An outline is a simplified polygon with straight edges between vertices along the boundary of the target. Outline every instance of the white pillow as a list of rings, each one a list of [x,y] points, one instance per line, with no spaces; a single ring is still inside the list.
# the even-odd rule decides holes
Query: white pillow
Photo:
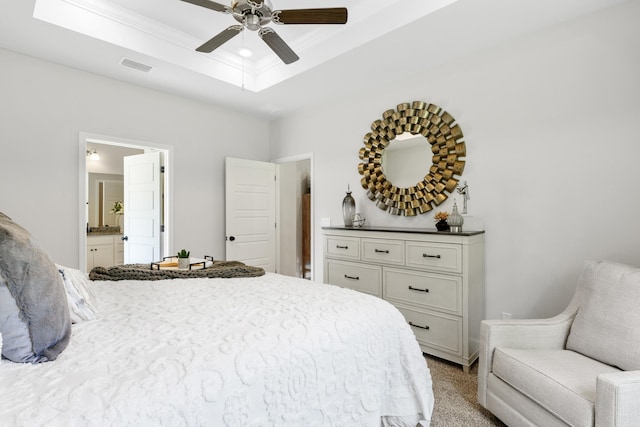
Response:
[[[92,290],[86,274],[78,270],[62,266],[55,264],[62,277],[68,301],[72,323],[78,323],[89,320],[94,320],[98,318],[98,313],[95,295]]]

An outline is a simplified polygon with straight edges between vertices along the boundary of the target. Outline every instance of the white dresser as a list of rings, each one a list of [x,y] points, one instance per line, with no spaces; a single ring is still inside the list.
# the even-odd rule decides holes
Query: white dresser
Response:
[[[412,327],[423,352],[461,364],[466,372],[478,356],[480,323],[484,316],[484,231],[455,233],[392,228],[368,227],[360,228],[328,227],[323,229],[324,253],[324,282],[350,288],[382,298],[396,306]]]

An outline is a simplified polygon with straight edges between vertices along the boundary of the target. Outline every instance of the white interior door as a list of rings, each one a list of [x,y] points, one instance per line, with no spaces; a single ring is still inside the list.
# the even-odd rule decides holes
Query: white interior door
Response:
[[[148,263],[159,260],[161,255],[160,249],[161,245],[161,216],[162,212],[161,197],[161,152],[151,152],[138,155],[124,157],[124,258],[125,264],[134,263]]]
[[[248,265],[261,267],[270,272],[275,272],[276,258],[276,216],[275,189],[276,165],[272,163],[230,158],[226,158],[225,171],[226,259],[230,260],[241,261]]]

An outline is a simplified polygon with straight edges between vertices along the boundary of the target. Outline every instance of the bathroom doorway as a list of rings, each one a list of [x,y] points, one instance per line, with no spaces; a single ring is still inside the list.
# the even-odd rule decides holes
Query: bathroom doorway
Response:
[[[124,222],[122,217],[113,213],[115,203],[123,200],[117,200],[120,187],[118,183],[124,181],[124,157],[153,152],[160,152],[162,158],[161,175],[161,217],[157,232],[160,233],[160,243],[159,258],[168,253],[173,244],[172,225],[173,210],[171,198],[173,188],[172,147],[154,143],[86,133],[81,133],[79,140],[80,158],[79,162],[80,178],[80,219],[79,264],[82,269],[87,269],[92,263],[90,257],[95,256],[90,251],[89,234],[99,234],[114,235],[114,246],[124,230]],[[122,263],[123,259],[117,256],[118,251],[114,249],[114,263]],[[121,227],[119,236],[116,227]]]

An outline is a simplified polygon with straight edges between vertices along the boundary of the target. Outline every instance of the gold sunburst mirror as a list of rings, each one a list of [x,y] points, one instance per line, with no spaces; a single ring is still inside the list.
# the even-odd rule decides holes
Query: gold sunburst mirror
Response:
[[[412,216],[428,212],[445,201],[456,188],[465,166],[466,147],[460,127],[452,116],[437,105],[419,101],[399,104],[395,110],[391,109],[384,112],[382,118],[374,121],[371,125],[371,131],[364,136],[364,145],[359,152],[359,157],[362,161],[358,166],[358,172],[362,175],[361,184],[367,192],[367,197],[376,203],[377,207],[395,215]],[[401,164],[394,169],[403,170],[404,166],[421,157],[427,159],[431,157],[431,166],[428,160],[417,173],[416,181],[407,182],[405,177],[393,184],[391,174],[393,164]],[[400,160],[390,160],[385,150],[390,151],[390,144],[404,146],[409,138],[413,145],[419,147],[417,152],[401,154]]]

